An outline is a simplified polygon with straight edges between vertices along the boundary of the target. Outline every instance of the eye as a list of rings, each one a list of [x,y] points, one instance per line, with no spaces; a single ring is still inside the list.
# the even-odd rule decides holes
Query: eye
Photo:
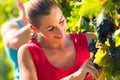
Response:
[[[48,28],[48,31],[50,31],[54,30],[54,26],[53,28],[52,26]]]
[[[64,20],[62,20],[62,22],[61,20],[59,24],[63,24],[64,22]]]

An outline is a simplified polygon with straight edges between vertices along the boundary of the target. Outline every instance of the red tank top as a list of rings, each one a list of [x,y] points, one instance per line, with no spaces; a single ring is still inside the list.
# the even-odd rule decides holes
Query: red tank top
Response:
[[[28,43],[28,48],[32,57],[34,63],[36,68],[38,79],[39,80],[59,80],[73,73],[79,69],[82,64],[83,64],[86,59],[90,57],[90,55],[87,48],[88,45],[87,40],[84,34],[70,34],[70,36],[73,41],[76,51],[76,60],[73,66],[63,69],[65,68],[57,68],[50,63],[46,57],[42,49],[36,40],[30,40],[32,41]],[[90,76],[85,79],[86,80],[92,80],[92,77]]]

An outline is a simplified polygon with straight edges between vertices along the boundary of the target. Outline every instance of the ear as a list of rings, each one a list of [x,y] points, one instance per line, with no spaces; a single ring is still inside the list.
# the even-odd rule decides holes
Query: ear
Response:
[[[37,30],[35,26],[31,25],[30,24],[30,28],[35,32],[37,32]]]

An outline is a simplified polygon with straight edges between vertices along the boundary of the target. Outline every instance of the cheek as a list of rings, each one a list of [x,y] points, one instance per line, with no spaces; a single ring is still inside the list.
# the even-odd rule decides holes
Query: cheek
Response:
[[[65,23],[61,26],[63,27],[63,31],[66,31],[66,23]]]
[[[51,33],[47,32],[43,34],[44,36],[44,38],[49,39],[51,39],[53,35]]]
[[[62,29],[63,31],[66,30],[66,20],[65,22],[61,24]]]

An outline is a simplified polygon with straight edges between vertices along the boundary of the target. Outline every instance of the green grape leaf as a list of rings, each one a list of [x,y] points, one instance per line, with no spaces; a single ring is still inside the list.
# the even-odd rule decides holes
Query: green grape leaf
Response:
[[[118,30],[116,30],[114,34],[115,44],[116,47],[120,46],[120,29]]]
[[[98,16],[98,15],[100,12],[102,8],[102,5],[105,3],[105,0],[101,0],[104,1],[104,3],[101,3],[99,2],[100,0],[84,0],[82,5],[79,11],[79,14],[83,16],[85,16],[91,18],[94,16]]]

